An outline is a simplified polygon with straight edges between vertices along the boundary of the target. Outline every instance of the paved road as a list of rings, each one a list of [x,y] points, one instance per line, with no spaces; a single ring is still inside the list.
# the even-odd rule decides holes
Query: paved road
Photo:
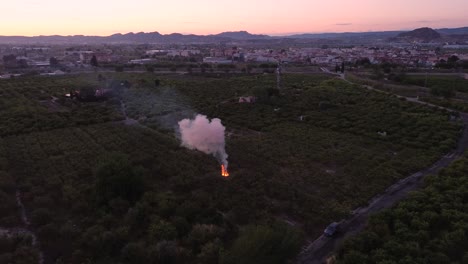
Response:
[[[443,157],[430,167],[417,172],[387,188],[385,192],[371,199],[368,206],[355,209],[351,217],[340,222],[341,232],[336,236],[331,238],[322,235],[306,247],[301,253],[298,258],[298,264],[320,264],[325,263],[326,258],[339,248],[340,244],[348,237],[357,234],[365,228],[369,216],[377,212],[390,207],[407,196],[409,192],[419,189],[423,186],[423,178],[431,174],[435,174],[440,170],[448,166],[452,162],[461,156],[468,147],[468,114],[462,112],[461,119],[464,124],[464,128],[456,149]],[[425,104],[431,106],[440,108],[441,107],[432,105],[409,98],[406,98],[413,102]]]

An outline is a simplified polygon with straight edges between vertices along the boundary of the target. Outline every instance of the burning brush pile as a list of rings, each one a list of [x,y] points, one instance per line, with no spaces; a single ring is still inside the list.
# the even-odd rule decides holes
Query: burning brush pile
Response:
[[[221,120],[217,118],[212,119],[211,122],[205,115],[198,115],[193,119],[184,119],[178,122],[182,145],[183,146],[189,149],[196,150],[212,155],[218,160],[221,165],[221,174],[224,178],[229,176],[228,170],[228,164],[227,160],[228,156],[225,150],[225,127],[221,124]]]

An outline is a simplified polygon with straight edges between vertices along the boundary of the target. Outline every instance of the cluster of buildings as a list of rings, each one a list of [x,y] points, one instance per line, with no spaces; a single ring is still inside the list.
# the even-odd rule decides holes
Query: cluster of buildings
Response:
[[[50,69],[52,67],[59,65],[63,68],[68,69],[88,67],[93,56],[96,56],[98,62],[105,63],[125,63],[127,60],[135,55],[130,52],[123,53],[118,50],[114,49],[98,47],[74,47],[58,46],[56,45],[48,47],[10,46],[4,45],[6,46],[0,46],[0,72],[3,70],[18,70],[26,68],[32,68],[38,70],[38,71]]]
[[[333,66],[343,62],[353,64],[361,62],[364,60],[372,64],[377,64],[386,62],[417,67],[432,67],[441,60],[445,60],[450,56],[454,55],[463,60],[468,60],[468,53],[466,53],[455,50],[450,45],[445,48],[436,48],[413,46],[415,47],[398,47],[394,46],[372,47],[358,46],[360,47],[347,47],[325,48],[320,47],[310,48],[294,48],[274,50],[270,49],[255,49],[251,50],[241,49],[232,50],[228,49],[211,50],[211,57],[204,57],[204,62],[223,63],[234,63],[239,60],[244,62],[263,63],[301,63],[314,64],[324,66]]]
[[[154,50],[150,50],[146,51],[146,55],[156,55],[160,56],[177,57],[177,56],[184,57],[188,57],[197,55],[201,54],[201,51],[197,49],[158,49]]]
[[[386,62],[416,67],[433,67],[442,60],[446,60],[450,56],[455,55],[462,60],[468,60],[468,45],[423,46],[419,45],[354,46],[350,47],[329,47],[325,46],[315,47],[285,47],[265,48],[241,46],[214,45],[160,46],[149,45],[99,45],[91,46],[87,45],[75,46],[56,45],[46,46],[10,46],[6,45],[0,46],[0,75],[6,73],[15,74],[23,68],[32,68],[45,74],[55,74],[58,69],[64,72],[82,69],[91,67],[91,61],[94,56],[100,65],[116,65],[133,64],[137,65],[184,61],[194,63],[225,64],[246,63],[266,63],[275,64],[279,62],[284,63],[329,66],[333,67],[342,63],[353,64],[357,65],[361,62],[376,64]]]

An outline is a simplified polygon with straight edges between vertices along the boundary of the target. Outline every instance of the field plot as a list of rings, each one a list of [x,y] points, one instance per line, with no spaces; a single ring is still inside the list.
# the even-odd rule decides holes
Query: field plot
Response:
[[[276,89],[275,77],[271,75],[213,77],[118,73],[103,75],[106,80],[128,81],[132,85],[119,91],[115,97],[103,102],[75,103],[66,100],[58,101],[60,107],[68,108],[70,112],[50,111],[38,102],[43,93],[26,89],[33,83],[39,84],[45,95],[59,97],[63,85],[101,85],[96,75],[2,82],[0,88],[2,95],[10,94],[19,104],[12,103],[0,110],[9,123],[2,123],[1,156],[1,179],[9,179],[21,191],[26,209],[40,240],[48,261],[61,261],[65,263],[81,263],[89,260],[96,263],[245,263],[243,257],[248,256],[258,260],[270,255],[280,262],[294,256],[301,243],[301,231],[307,236],[315,237],[329,222],[340,219],[397,180],[430,164],[455,146],[461,125],[451,113],[414,104],[321,75],[284,75],[281,91]],[[221,178],[217,161],[212,156],[182,148],[173,128],[179,120],[195,113],[205,114],[210,118],[220,118],[226,127],[226,142],[231,178]],[[129,126],[117,121],[122,119],[120,100],[128,117],[138,120],[142,125]],[[0,213],[0,225],[16,221],[6,206]],[[23,115],[33,115],[33,125],[12,126],[23,121]],[[251,103],[239,103],[239,97],[255,97]],[[246,241],[265,246],[260,248],[250,247]],[[6,197],[12,197],[10,192],[2,187]],[[156,79],[160,80],[160,86],[154,85]]]
[[[65,95],[74,89],[79,89],[83,87],[94,87],[98,88],[105,85],[103,81],[99,82],[97,77],[83,76],[74,76],[50,78],[44,77],[25,78],[8,80],[0,80],[0,118],[2,121],[0,124],[0,135],[4,136],[35,131],[41,131],[64,127],[85,125],[123,119],[121,113],[115,110],[119,107],[118,101],[111,100],[104,102],[97,102],[84,104],[69,100],[65,100]]]
[[[466,155],[436,175],[432,176],[426,180],[426,187],[422,190],[414,193],[407,199],[401,202],[394,208],[385,211],[373,216],[364,232],[345,242],[338,255],[338,263],[465,263],[468,259],[466,251],[468,243],[468,209],[467,205],[468,169]]]
[[[468,80],[465,79],[459,76],[442,76],[432,75],[428,74],[428,76],[412,76],[410,75],[405,77],[402,81],[403,84],[414,85],[431,88],[440,88],[449,87],[459,92],[468,93]]]

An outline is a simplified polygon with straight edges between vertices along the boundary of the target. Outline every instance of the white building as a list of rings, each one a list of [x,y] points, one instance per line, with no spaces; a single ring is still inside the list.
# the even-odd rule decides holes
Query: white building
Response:
[[[232,63],[232,60],[224,59],[226,58],[210,57],[207,57],[203,58],[203,60],[204,63],[222,64],[228,64]]]

